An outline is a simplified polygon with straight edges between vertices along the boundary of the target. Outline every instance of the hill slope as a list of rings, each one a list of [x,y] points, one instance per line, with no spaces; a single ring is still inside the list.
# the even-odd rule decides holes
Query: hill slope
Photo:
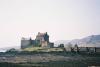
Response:
[[[100,35],[90,35],[92,36],[88,36],[84,38],[80,39],[75,39],[68,42],[64,42],[68,40],[60,41],[59,44],[62,43],[66,44],[67,45],[69,43],[74,44],[72,45],[77,44],[79,45],[77,46],[83,46],[87,47],[85,46],[90,47],[100,47]]]

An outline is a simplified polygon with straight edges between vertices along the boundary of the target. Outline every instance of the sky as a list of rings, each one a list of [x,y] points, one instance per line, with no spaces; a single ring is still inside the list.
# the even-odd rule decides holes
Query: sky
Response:
[[[59,40],[65,40],[78,39],[87,36],[91,35],[95,35],[100,34],[100,0],[0,0],[0,48],[15,46],[20,46],[20,42],[22,37],[26,37],[27,38],[32,37],[32,39],[36,39],[35,38],[38,32],[43,32],[41,33],[47,32],[50,36],[50,41],[53,42]]]

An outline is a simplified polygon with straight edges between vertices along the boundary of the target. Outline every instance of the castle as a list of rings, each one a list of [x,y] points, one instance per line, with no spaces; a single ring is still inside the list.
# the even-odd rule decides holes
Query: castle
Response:
[[[30,39],[24,38],[21,39],[21,49],[23,49],[29,47],[54,47],[54,43],[49,42],[49,36],[46,31],[46,33],[41,33],[39,31],[35,39],[36,40],[32,40],[30,37]]]

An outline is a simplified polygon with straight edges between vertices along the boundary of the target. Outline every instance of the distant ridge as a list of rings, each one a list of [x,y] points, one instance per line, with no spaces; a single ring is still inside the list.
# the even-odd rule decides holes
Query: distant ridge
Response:
[[[62,43],[66,45],[69,43],[73,44],[73,45],[77,44],[78,46],[87,47],[100,47],[100,35],[90,35],[92,36],[88,36],[86,37],[81,39],[77,39],[71,40],[69,42],[66,40],[62,40],[54,42],[58,44],[59,42],[59,44]]]

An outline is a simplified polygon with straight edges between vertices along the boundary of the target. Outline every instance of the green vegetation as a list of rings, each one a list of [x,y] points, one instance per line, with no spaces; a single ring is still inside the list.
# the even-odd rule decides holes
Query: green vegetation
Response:
[[[64,61],[60,61],[52,62],[54,61],[49,62],[45,62],[31,63],[0,63],[0,67],[82,67],[95,66],[99,67],[100,65],[100,60],[96,61],[97,60],[91,60],[93,59],[89,60],[76,60]]]
[[[1,55],[0,59],[1,63],[0,62],[0,67],[87,67],[91,65],[96,65],[100,66],[100,53],[95,53],[81,52],[83,53],[79,52],[77,52],[71,51],[73,52],[65,51],[66,50],[62,47],[64,46],[62,46],[58,48],[54,48],[40,47],[30,47],[26,48],[21,51],[18,51],[14,49],[13,48],[4,53],[0,53],[0,57]],[[5,63],[1,62],[5,60],[6,61]]]
[[[46,63],[39,63],[35,64],[37,63],[33,64],[35,63],[31,64],[28,64],[24,63],[26,64],[22,64],[18,63],[20,64],[10,63],[0,63],[0,67],[67,67],[65,66],[70,67],[75,67],[73,66],[78,67],[80,66],[81,67],[87,66],[82,64],[83,63],[79,63],[73,62],[74,63],[68,62],[48,62]]]
[[[57,51],[60,52],[58,51],[63,51],[63,49],[61,48],[51,48],[39,47],[31,47],[23,49],[23,51],[30,51],[43,52],[48,52]]]

